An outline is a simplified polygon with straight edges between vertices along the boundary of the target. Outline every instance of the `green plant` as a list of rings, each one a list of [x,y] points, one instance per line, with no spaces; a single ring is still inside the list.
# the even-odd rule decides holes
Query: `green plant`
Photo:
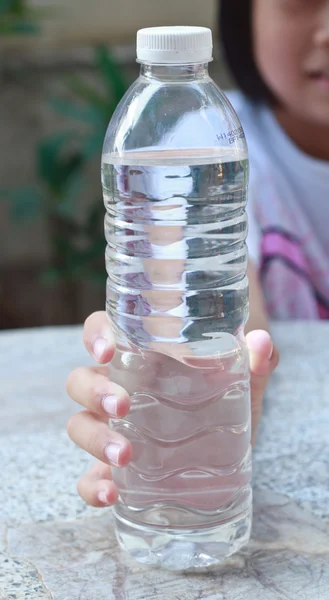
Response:
[[[46,10],[41,8],[31,7],[28,6],[25,0],[0,0],[0,36],[34,35],[39,32],[39,22],[45,15],[49,13],[49,9]]]
[[[95,66],[99,75],[103,89],[103,93],[98,92],[84,80],[78,77],[72,77],[67,79],[67,85],[69,90],[74,94],[76,98],[83,102],[79,107],[76,102],[69,101],[62,98],[56,98],[52,99],[51,103],[54,109],[65,117],[82,122],[87,126],[89,130],[82,143],[81,149],[87,161],[101,152],[106,128],[115,109],[127,89],[127,85],[121,70],[117,65],[109,51],[103,47],[99,47],[95,49]]]
[[[50,136],[40,142],[36,150],[36,173],[39,184],[33,187],[3,190],[2,195],[8,205],[12,218],[26,222],[41,215],[47,224],[51,249],[51,262],[42,273],[44,282],[61,284],[66,297],[67,311],[74,313],[75,296],[74,283],[82,280],[103,285],[105,280],[104,257],[105,244],[103,228],[104,207],[101,197],[101,187],[97,189],[88,210],[82,215],[80,200],[82,189],[88,185],[86,170],[89,162],[97,157],[100,162],[103,141],[107,125],[118,103],[127,88],[120,70],[107,49],[100,47],[95,50],[95,65],[104,89],[103,93],[96,92],[84,79],[76,77],[66,80],[67,88],[74,95],[74,99],[69,100],[63,97],[50,99],[52,108],[71,121],[79,121],[83,126],[83,133],[77,133],[73,128]]]

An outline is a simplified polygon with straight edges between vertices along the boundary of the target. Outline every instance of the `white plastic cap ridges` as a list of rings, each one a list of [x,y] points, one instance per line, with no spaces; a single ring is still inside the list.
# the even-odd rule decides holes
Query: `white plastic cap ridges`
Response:
[[[211,29],[203,27],[178,26],[174,27],[161,27],[147,28],[139,30],[137,34],[137,61],[155,64],[178,64],[201,63],[211,62],[212,58],[213,43]]]

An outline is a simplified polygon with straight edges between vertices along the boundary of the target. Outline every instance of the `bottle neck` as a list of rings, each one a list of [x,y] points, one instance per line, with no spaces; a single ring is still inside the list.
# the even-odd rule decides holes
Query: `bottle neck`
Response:
[[[190,81],[202,79],[209,77],[208,68],[208,63],[182,64],[165,64],[157,65],[157,64],[141,63],[140,75],[148,79],[154,79],[162,81]]]

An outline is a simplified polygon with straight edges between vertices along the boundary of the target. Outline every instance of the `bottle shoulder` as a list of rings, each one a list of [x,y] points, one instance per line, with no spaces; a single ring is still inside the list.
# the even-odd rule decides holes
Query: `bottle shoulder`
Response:
[[[237,153],[246,155],[247,149],[243,130],[238,117],[225,95],[210,77],[189,82],[148,80],[140,76],[127,92],[115,111],[108,128],[104,145],[104,155],[122,155],[128,152],[151,148],[155,151],[190,149],[224,149]]]

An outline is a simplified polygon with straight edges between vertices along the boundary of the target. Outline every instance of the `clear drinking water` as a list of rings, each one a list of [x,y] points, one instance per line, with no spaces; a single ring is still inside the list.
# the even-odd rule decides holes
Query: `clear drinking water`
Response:
[[[141,562],[178,570],[210,567],[242,547],[249,539],[251,523],[251,471],[249,369],[243,330],[248,314],[247,252],[245,242],[247,228],[245,208],[248,179],[248,165],[246,145],[236,115],[214,83],[196,65],[185,67],[187,78],[182,85],[182,65],[178,69],[155,67],[146,86],[142,76],[130,93],[131,98],[139,97],[151,85],[136,122],[129,112],[129,100],[124,99],[109,129],[102,162],[102,178],[106,211],[105,228],[107,243],[106,261],[108,274],[107,309],[116,335],[117,351],[110,368],[110,378],[127,389],[131,397],[131,410],[125,419],[112,421],[112,427],[133,442],[133,461],[124,469],[113,469],[113,476],[120,492],[120,500],[115,509],[116,531],[119,543]],[[211,146],[198,147],[196,141],[204,115],[212,129],[219,119],[236,131],[234,142],[226,142],[225,134]],[[140,142],[157,133],[150,131],[150,117],[159,108],[165,113],[174,106],[176,115],[152,146]],[[195,80],[208,88],[208,97],[217,93],[217,104],[212,100],[201,119],[185,104],[188,98],[197,98]],[[190,145],[191,128],[185,125],[191,117],[194,124],[194,143]],[[129,131],[122,149],[122,130]],[[227,124],[223,118],[224,110],[232,119]],[[171,99],[165,106],[168,85]]]

